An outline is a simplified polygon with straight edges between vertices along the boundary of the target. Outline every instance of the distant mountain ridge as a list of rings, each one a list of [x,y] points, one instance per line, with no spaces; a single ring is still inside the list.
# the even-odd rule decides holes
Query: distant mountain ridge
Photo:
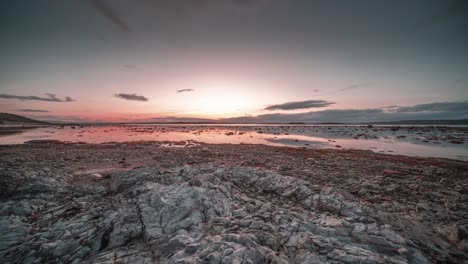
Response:
[[[33,119],[18,115],[6,113],[0,113],[0,124],[20,123],[29,124],[47,124],[49,123],[45,122]]]

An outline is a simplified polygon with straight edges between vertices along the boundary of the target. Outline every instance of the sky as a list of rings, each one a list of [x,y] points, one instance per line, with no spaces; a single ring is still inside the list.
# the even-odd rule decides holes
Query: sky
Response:
[[[143,121],[187,121],[220,120],[232,122],[366,122],[423,119],[468,119],[468,0],[293,0],[78,0],[17,0],[0,2],[0,111],[51,121],[103,121],[120,122]]]

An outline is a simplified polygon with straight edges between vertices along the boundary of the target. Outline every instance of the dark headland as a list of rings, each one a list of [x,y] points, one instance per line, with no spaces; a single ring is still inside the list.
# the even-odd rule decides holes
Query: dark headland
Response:
[[[12,114],[8,113],[0,113],[0,124],[43,124],[45,125],[50,123],[42,121],[41,121],[34,119],[29,118],[19,115]]]

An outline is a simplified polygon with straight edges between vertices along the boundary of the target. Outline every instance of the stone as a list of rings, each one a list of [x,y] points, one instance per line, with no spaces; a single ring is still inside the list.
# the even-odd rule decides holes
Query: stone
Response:
[[[39,176],[35,174],[28,175],[15,199],[1,199],[0,204],[0,259],[6,263],[27,263],[50,262],[75,263],[301,263],[411,263],[454,262],[463,258],[468,244],[466,224],[461,220],[455,223],[434,225],[434,230],[430,229],[415,216],[405,212],[400,202],[373,204],[358,196],[370,196],[379,185],[370,188],[364,184],[356,183],[359,188],[366,188],[366,192],[353,192],[292,176],[295,172],[295,168],[278,172],[257,168],[222,164],[196,163],[189,166],[145,166],[113,173],[108,178],[92,175],[56,176],[52,170]],[[421,211],[432,214],[433,202],[410,201],[415,214]],[[439,201],[445,194],[441,192],[426,195]],[[373,180],[393,179],[381,175],[382,167]],[[75,177],[87,177],[85,181],[75,184]],[[381,187],[381,192],[391,191]],[[12,177],[21,177],[13,172]],[[451,193],[452,197],[462,196]]]

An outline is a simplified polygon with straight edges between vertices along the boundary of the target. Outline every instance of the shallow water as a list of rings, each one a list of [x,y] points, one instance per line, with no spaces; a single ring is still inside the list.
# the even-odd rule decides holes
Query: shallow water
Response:
[[[468,128],[426,127],[396,127],[376,126],[372,127],[362,126],[340,126],[336,125],[326,126],[280,125],[187,125],[139,125],[105,126],[101,125],[89,126],[42,127],[20,131],[14,134],[0,136],[0,144],[21,144],[33,140],[58,140],[66,142],[79,142],[94,143],[140,141],[161,141],[176,142],[176,144],[169,143],[170,146],[184,146],[196,144],[196,142],[212,143],[249,144],[262,144],[278,146],[288,146],[312,148],[360,149],[383,153],[425,157],[437,157],[464,160],[468,160]]]

